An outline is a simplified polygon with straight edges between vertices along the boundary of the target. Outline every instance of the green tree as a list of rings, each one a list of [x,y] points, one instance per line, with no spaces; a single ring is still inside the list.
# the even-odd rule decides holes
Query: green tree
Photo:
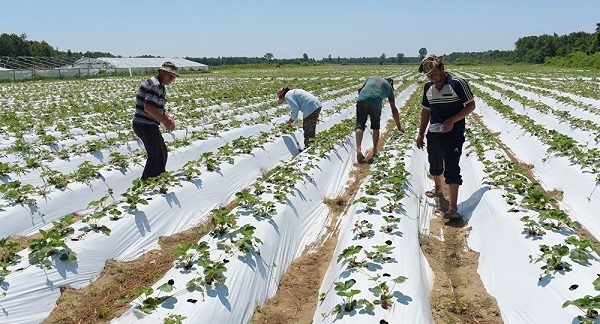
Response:
[[[379,65],[381,65],[385,64],[386,57],[385,53],[382,53],[379,58]]]
[[[427,49],[425,48],[420,48],[419,51],[419,58],[420,60],[424,59],[427,54]]]
[[[398,64],[402,64],[404,61],[404,55],[403,53],[399,53],[396,55],[397,61]]]
[[[600,23],[598,23],[597,22],[596,27],[597,25],[595,33],[593,35],[593,42],[591,48],[591,53],[593,53],[600,52]]]
[[[306,62],[308,62],[309,58],[307,53],[304,53],[303,56],[303,60]]]
[[[264,57],[267,61],[271,61],[274,57],[275,56],[271,53],[266,53],[264,56]]]

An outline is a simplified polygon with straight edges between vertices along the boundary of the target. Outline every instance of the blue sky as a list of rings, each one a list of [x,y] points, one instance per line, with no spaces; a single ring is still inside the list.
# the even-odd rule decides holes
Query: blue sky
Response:
[[[354,57],[404,54],[417,57],[419,48],[424,47],[432,54],[448,54],[455,51],[479,51],[491,49],[513,49],[515,41],[522,36],[558,33],[559,35],[578,31],[593,32],[600,21],[600,0],[515,0],[493,1],[486,0],[422,1],[415,0],[341,1],[312,0],[294,1],[212,1],[98,0],[94,1],[52,0],[21,0],[3,2],[0,8],[0,33],[26,33],[31,40],[45,40],[61,50],[86,51],[107,51],[116,55],[131,56],[146,54],[175,57],[257,56],[270,52],[277,58],[301,57],[303,53],[318,59],[328,56]]]

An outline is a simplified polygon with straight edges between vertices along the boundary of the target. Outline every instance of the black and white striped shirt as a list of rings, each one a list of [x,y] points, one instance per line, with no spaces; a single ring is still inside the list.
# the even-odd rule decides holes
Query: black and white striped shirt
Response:
[[[164,108],[166,101],[166,89],[160,82],[160,81],[157,75],[144,81],[141,85],[136,95],[136,111],[133,120],[134,123],[142,124],[159,125],[160,123],[152,118],[149,114],[144,111],[144,104],[147,103],[155,106],[161,114],[164,114]]]
[[[452,76],[448,73],[444,83],[441,89],[438,90],[431,81],[425,84],[422,102],[422,108],[431,110],[430,120],[430,124],[442,123],[446,120],[460,112],[467,104],[474,100],[473,95],[468,84],[464,79]],[[465,124],[465,120],[463,119],[455,123],[453,130],[460,131],[464,131]]]

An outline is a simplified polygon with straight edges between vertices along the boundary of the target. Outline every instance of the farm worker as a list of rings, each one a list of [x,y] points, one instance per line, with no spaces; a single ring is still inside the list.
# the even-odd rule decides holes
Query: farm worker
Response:
[[[292,125],[298,118],[299,112],[302,112],[304,137],[304,148],[308,147],[315,136],[316,130],[316,126],[322,106],[317,97],[307,91],[300,89],[291,89],[288,87],[283,87],[277,93],[278,97],[278,101],[281,105],[285,100],[291,109],[291,116],[287,123],[288,125]]]
[[[168,132],[175,129],[175,122],[165,110],[166,94],[166,86],[170,85],[178,77],[177,68],[172,62],[165,62],[159,69],[157,75],[144,81],[137,92],[136,99],[136,109],[134,117],[132,121],[134,131],[138,137],[142,140],[147,153],[147,160],[141,178],[143,180],[160,175],[161,173],[165,172],[168,154],[167,148],[159,128],[161,122]]]
[[[356,107],[356,120],[355,133],[356,139],[357,161],[362,164],[365,160],[365,156],[363,155],[361,146],[364,132],[366,125],[367,117],[369,117],[372,131],[373,147],[373,158],[377,153],[377,147],[379,139],[379,134],[382,105],[382,101],[387,98],[391,108],[394,121],[399,131],[403,133],[403,129],[400,123],[398,111],[395,104],[395,98],[393,88],[393,79],[390,78],[386,79],[379,77],[368,77],[358,89],[358,95]]]
[[[426,135],[428,159],[430,167],[429,171],[434,180],[435,187],[424,194],[431,198],[442,195],[442,173],[449,187],[450,193],[449,209],[445,212],[444,217],[450,219],[458,219],[462,216],[458,215],[457,202],[459,187],[462,183],[459,164],[464,141],[465,123],[465,117],[475,109],[475,101],[469,86],[464,79],[452,76],[444,71],[443,57],[431,55],[423,59],[417,71],[425,74],[429,80],[424,87],[419,131],[416,140],[416,147],[423,149],[425,131],[429,123],[429,129]]]

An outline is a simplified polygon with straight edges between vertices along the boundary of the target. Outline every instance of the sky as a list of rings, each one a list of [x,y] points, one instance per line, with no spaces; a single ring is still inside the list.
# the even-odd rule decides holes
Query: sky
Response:
[[[401,52],[406,56],[417,56],[420,48],[425,47],[430,54],[449,54],[453,52],[496,50],[512,50],[518,37],[556,33],[560,35],[580,31],[592,33],[600,21],[600,0],[506,0],[502,1],[480,0],[427,1],[411,0],[330,1],[324,0],[280,1],[238,0],[207,1],[173,0],[169,1],[139,0],[21,0],[3,2],[0,8],[0,33],[26,34],[29,40],[43,40],[63,51],[101,51],[123,56],[151,55],[167,57],[203,57],[236,56],[261,57],[270,52],[276,58],[297,58],[307,53],[309,57],[319,59],[326,57],[375,57],[384,53],[389,57]]]

